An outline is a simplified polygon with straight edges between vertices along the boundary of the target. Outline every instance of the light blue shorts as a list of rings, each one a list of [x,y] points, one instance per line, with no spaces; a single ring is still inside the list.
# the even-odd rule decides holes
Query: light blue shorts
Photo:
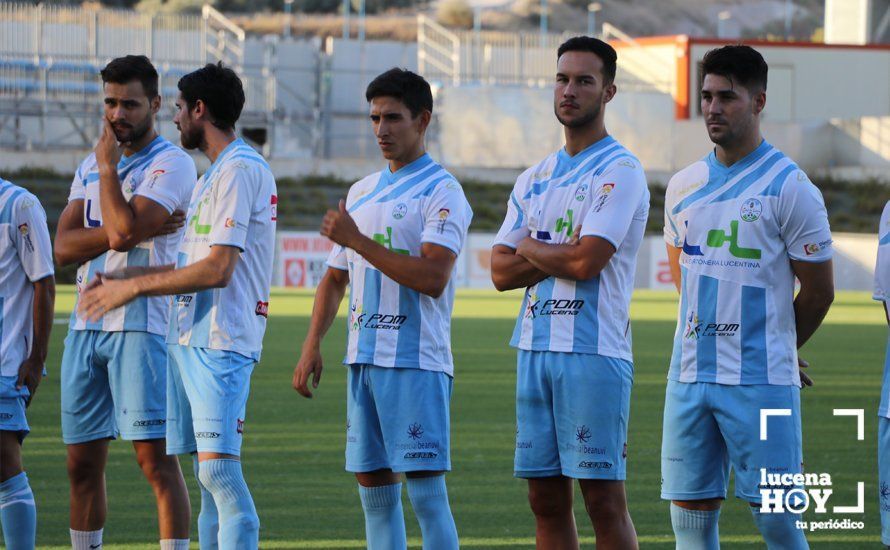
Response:
[[[879,417],[878,424],[878,440],[879,498],[881,525],[881,537],[882,543],[886,546],[890,546],[890,419],[883,417]]]
[[[434,471],[450,471],[450,403],[453,381],[446,373],[409,368],[389,368],[366,365],[349,365],[347,379],[347,417],[346,470],[352,472],[369,472],[388,468],[395,472]]]
[[[578,479],[624,480],[626,476],[627,436],[631,390],[633,381],[633,365],[625,360],[594,354],[518,350],[517,399],[516,403],[517,429],[514,462],[514,476],[522,478],[552,477],[561,475]]]
[[[761,468],[769,473],[802,473],[802,446],[800,404],[800,389],[796,386],[764,385],[723,385],[715,383],[683,383],[670,380],[667,385],[663,422],[662,457],[662,500],[700,500],[726,497],[731,465],[735,473],[735,496],[750,503],[760,503]],[[791,416],[770,416],[767,421],[767,440],[760,441],[760,409],[791,409]]]
[[[177,454],[199,452],[219,453],[240,456],[250,379],[255,364],[254,360],[235,352],[192,347],[173,344],[168,346],[169,373],[167,385],[167,454]]]
[[[0,431],[16,432],[21,443],[30,430],[25,414],[26,406],[30,394],[28,388],[24,386],[18,391],[16,388],[17,376],[0,376]]]
[[[167,364],[164,337],[144,332],[106,332],[91,330],[70,330],[65,340],[61,368],[61,400],[63,441],[67,444],[77,444],[101,439],[119,437],[126,440],[151,440],[165,437],[166,409],[166,374]]]

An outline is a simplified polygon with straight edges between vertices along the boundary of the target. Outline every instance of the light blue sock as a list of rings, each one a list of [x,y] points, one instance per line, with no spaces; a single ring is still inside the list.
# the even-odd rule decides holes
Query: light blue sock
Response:
[[[199,471],[199,462],[196,454],[193,454],[193,461],[194,473],[200,490],[201,500],[200,510],[197,523],[198,527],[199,541],[200,550],[218,550],[218,542],[219,520],[217,508],[213,496],[200,480]]]
[[[718,524],[720,510],[704,511],[686,509],[671,503],[670,507],[672,524],[675,535],[677,550],[720,550]]]
[[[457,529],[450,509],[444,474],[432,477],[418,478],[408,478],[407,482],[408,494],[421,529],[424,550],[455,550],[459,549]]]
[[[259,521],[253,501],[243,476],[240,461],[231,459],[212,459],[201,462],[199,468],[199,479],[212,495],[218,512],[219,520],[218,542],[220,550],[253,549],[258,547]]]
[[[366,539],[368,550],[402,550],[407,549],[406,532],[401,500],[401,482],[391,485],[376,487],[367,487],[359,486],[359,493],[365,517]]]
[[[36,528],[36,506],[26,473],[23,472],[0,483],[0,521],[7,550],[33,550],[35,546]]]
[[[761,513],[757,507],[750,507],[757,527],[763,537],[768,549],[775,550],[807,550],[809,547],[803,530],[798,529],[795,522],[801,519],[801,515],[789,512],[779,513]]]

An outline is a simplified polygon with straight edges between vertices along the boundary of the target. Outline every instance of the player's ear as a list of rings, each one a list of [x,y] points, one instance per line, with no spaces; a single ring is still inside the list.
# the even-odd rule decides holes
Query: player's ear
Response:
[[[418,116],[420,126],[419,128],[422,133],[425,132],[430,123],[431,119],[431,112],[427,110],[423,110]]]
[[[159,112],[162,102],[162,98],[159,94],[150,100],[150,105],[151,112],[154,116]]]
[[[603,102],[604,104],[609,102],[613,99],[617,92],[617,86],[612,82],[607,85],[604,90],[603,97]]]
[[[766,90],[759,90],[755,95],[753,99],[753,108],[754,114],[758,115],[764,110],[766,103]]]

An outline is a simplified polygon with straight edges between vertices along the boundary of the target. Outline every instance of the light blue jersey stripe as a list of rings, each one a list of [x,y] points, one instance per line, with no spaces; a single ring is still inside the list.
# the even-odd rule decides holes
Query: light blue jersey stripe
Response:
[[[741,366],[740,383],[744,384],[753,379],[762,379],[767,373],[768,362],[766,344],[766,289],[757,287],[742,286],[741,309]]]
[[[682,364],[683,343],[685,335],[682,329],[687,321],[688,309],[688,301],[685,283],[687,279],[687,273],[686,268],[681,266],[681,287],[680,298],[679,319],[681,320],[679,325],[681,328],[676,331],[669,370],[674,371],[672,374],[679,378],[681,374]]]
[[[752,186],[759,182],[778,162],[785,158],[782,154],[774,150],[771,157],[766,160],[756,169],[746,174],[728,189],[709,202],[710,204],[738,198]]]
[[[760,196],[779,196],[788,176],[792,172],[798,168],[797,166],[792,164],[781,171],[772,181],[760,194]]]
[[[365,323],[368,316],[379,312],[380,297],[382,288],[381,282],[382,278],[381,272],[371,268],[365,268],[364,285],[362,289],[362,310],[365,316],[361,325]],[[360,325],[359,330],[356,361],[360,363],[373,364],[376,350],[376,341],[377,331]]]
[[[87,278],[82,284],[86,285],[95,278],[97,272],[104,272],[107,256],[107,252],[105,252],[90,261]],[[93,322],[87,321],[85,325],[85,330],[96,330],[101,331],[103,327],[101,318],[98,322]],[[76,306],[72,314],[73,319],[76,312]]]
[[[429,184],[421,191],[412,197],[412,200],[416,200],[421,198],[430,196],[437,187],[439,185],[443,182],[448,180],[455,181],[453,177],[442,169],[443,176],[436,179]]]
[[[536,317],[533,324],[532,345],[537,349],[549,349],[551,337],[551,316],[547,315],[540,315],[543,305],[547,300],[551,299],[556,280],[554,277],[549,277],[537,284],[536,291],[538,304],[534,313]]]
[[[440,178],[443,179],[447,174],[440,167],[439,170],[424,170],[416,175],[411,176],[404,178],[402,183],[395,185],[393,189],[388,193],[377,199],[375,202],[380,203],[395,200],[415,188],[425,179],[439,172],[441,173]]]
[[[519,204],[514,192],[511,192],[510,196],[510,200],[512,201],[517,212],[517,219],[514,225],[510,231],[514,231],[518,229],[523,225],[524,221],[524,216],[523,211]]]
[[[592,312],[591,316],[588,320],[576,318],[574,324],[573,347],[573,351],[579,351],[580,349],[598,346],[599,332],[599,323],[598,312],[600,281],[600,274],[591,279],[576,282],[575,291],[575,299],[580,299],[584,300],[583,310],[588,310]]]
[[[13,191],[6,200],[6,202],[3,206],[2,210],[0,210],[0,223],[5,224],[11,224],[12,222],[13,207],[16,200],[26,192],[24,189],[19,188]]]
[[[218,289],[207,289],[196,292],[194,302],[194,313],[188,345],[194,347],[200,347],[204,348],[209,347],[210,334],[211,330],[211,314],[215,299],[214,295]]]
[[[699,333],[696,345],[697,367],[697,381],[714,381],[716,377],[716,352],[717,336],[704,336],[703,331]],[[699,311],[699,317],[698,321],[704,324],[717,322],[717,300],[719,289],[719,280],[705,275],[699,275],[699,293],[698,297]],[[697,324],[694,319],[693,324]]]
[[[0,345],[3,341],[3,331],[4,309],[4,304],[5,298],[2,296],[0,296]],[[0,188],[0,192],[2,192],[2,188]]]
[[[879,241],[879,245],[885,245],[890,244],[890,233],[888,233],[882,237]]]
[[[131,302],[126,308],[124,323],[124,327],[128,327],[127,330],[148,330],[148,297],[143,296]],[[150,260],[150,250],[144,248],[136,247],[127,252],[127,267],[144,267],[149,266]]]
[[[395,363],[397,367],[401,365],[416,365],[420,363],[420,328],[422,324],[420,301],[420,294],[416,291],[399,284],[399,315],[405,316],[406,320],[398,332],[397,341]]]

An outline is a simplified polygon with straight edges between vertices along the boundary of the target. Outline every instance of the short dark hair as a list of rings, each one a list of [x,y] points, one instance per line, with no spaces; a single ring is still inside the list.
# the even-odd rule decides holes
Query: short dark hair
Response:
[[[588,36],[578,36],[568,39],[559,46],[557,54],[557,60],[566,52],[574,51],[589,52],[594,54],[601,59],[603,66],[602,72],[606,83],[613,83],[616,75],[617,63],[617,54],[614,48],[604,41]]]
[[[766,91],[767,85],[768,66],[761,54],[750,46],[739,44],[729,45],[707,51],[701,63],[701,76],[702,82],[707,74],[711,74],[724,77],[743,86],[752,92]]]
[[[117,58],[109,62],[100,72],[103,83],[125,84],[137,80],[141,83],[146,96],[151,99],[158,95],[158,74],[155,68],[147,57],[143,55],[129,55]]]
[[[206,105],[212,119],[213,125],[223,130],[232,129],[239,118],[245,102],[245,96],[241,80],[232,69],[225,66],[220,62],[216,64],[210,63],[182,77],[178,82],[178,88],[189,109],[193,109],[199,99]]]
[[[404,103],[411,113],[412,118],[416,118],[422,111],[426,110],[432,113],[433,109],[433,100],[432,93],[429,83],[421,76],[406,69],[392,68],[376,77],[368,86],[365,95],[366,99],[369,103],[376,97],[392,97]]]

